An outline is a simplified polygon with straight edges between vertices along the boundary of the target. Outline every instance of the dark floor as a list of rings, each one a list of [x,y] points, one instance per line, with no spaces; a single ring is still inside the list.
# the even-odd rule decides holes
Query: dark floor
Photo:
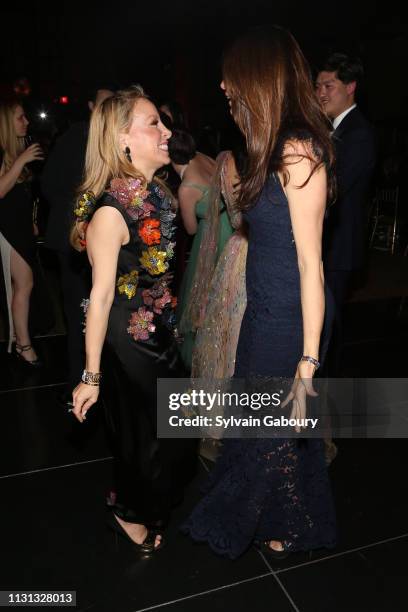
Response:
[[[82,427],[57,402],[58,395],[65,389],[65,336],[37,339],[37,345],[46,365],[39,373],[28,373],[6,355],[4,344],[0,346],[0,393],[2,420],[0,432],[0,485],[2,497],[0,590],[76,590],[79,611],[140,612],[145,610],[192,611],[298,611],[302,612],[389,611],[407,611],[406,585],[408,577],[408,513],[407,442],[403,440],[338,440],[339,454],[330,468],[338,515],[339,541],[336,550],[293,555],[283,562],[272,562],[253,549],[234,562],[217,557],[204,545],[196,545],[179,533],[178,526],[194,504],[209,465],[201,460],[199,474],[187,493],[183,505],[177,511],[167,535],[168,546],[151,559],[140,559],[124,541],[117,542],[105,528],[105,498],[111,486],[112,460],[103,425],[102,411],[96,408]],[[406,308],[398,317],[400,300],[350,304],[347,313],[347,342],[344,357],[344,374],[356,376],[406,377],[408,366],[406,355],[408,328]]]

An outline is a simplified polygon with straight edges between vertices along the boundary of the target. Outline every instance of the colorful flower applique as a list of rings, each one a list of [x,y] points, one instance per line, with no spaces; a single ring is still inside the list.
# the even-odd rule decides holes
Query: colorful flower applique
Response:
[[[166,250],[167,258],[170,259],[174,257],[174,251],[176,244],[175,242],[168,242],[166,246]]]
[[[166,196],[166,195],[162,188],[157,184],[153,184],[152,189],[153,193],[161,200],[164,200]]]
[[[132,313],[131,317],[129,321],[128,333],[132,336],[135,341],[142,340],[149,340],[149,334],[154,332],[156,328],[154,324],[152,323],[154,316],[153,312],[148,310],[144,307],[140,307],[136,312]]]
[[[81,194],[76,203],[74,210],[74,214],[79,221],[86,221],[91,214],[96,201],[93,192],[88,191]]]
[[[109,193],[125,207],[129,215],[135,220],[142,219],[150,216],[151,212],[155,211],[155,206],[146,200],[149,196],[149,191],[143,188],[142,181],[139,179],[132,179],[128,180],[120,179],[113,179],[110,184]]]
[[[160,244],[161,238],[160,225],[160,221],[156,219],[144,219],[141,223],[138,231],[139,235],[145,244],[149,245],[153,245]]]
[[[164,197],[161,203],[160,217],[162,233],[166,238],[171,239],[175,231],[174,221],[176,214],[172,211],[171,206],[171,202],[169,198]]]
[[[163,310],[167,305],[172,303],[173,298],[167,285],[168,279],[164,277],[158,281],[156,281],[152,287],[148,289],[145,289],[142,293],[143,300],[145,305],[153,308],[153,312],[157,314],[162,314]]]
[[[135,296],[138,282],[138,271],[133,269],[130,273],[119,277],[117,281],[117,287],[120,294],[125,294],[129,300]]]
[[[112,179],[108,192],[125,208],[127,214],[138,223],[131,232],[131,237],[135,242],[134,246],[142,269],[130,271],[117,279],[118,293],[131,299],[138,295],[139,290],[142,304],[130,317],[127,330],[135,341],[146,341],[156,329],[155,316],[160,316],[160,324],[173,329],[175,322],[174,308],[177,302],[168,287],[172,277],[168,272],[169,262],[174,256],[175,242],[171,241],[175,232],[174,221],[176,215],[171,208],[171,199],[157,183],[150,182],[145,190],[143,181],[136,179],[122,179]],[[140,286],[142,280],[144,285],[142,290]],[[151,278],[160,275],[157,279]]]
[[[80,306],[83,310],[83,314],[82,329],[83,333],[87,332],[86,331],[86,317],[90,302],[90,299],[85,299],[85,298],[81,300]]]
[[[155,247],[150,247],[145,250],[140,258],[140,262],[143,267],[152,275],[157,275],[163,273],[167,271],[169,265],[166,260],[168,256],[167,255],[166,251],[162,251]]]

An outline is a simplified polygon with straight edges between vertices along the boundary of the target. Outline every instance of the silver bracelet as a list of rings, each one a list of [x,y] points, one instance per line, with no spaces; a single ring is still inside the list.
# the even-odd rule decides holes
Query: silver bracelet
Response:
[[[83,383],[92,386],[99,386],[102,375],[102,373],[93,373],[89,371],[85,370],[84,369],[81,379]]]
[[[321,366],[320,362],[316,359],[312,357],[307,355],[303,355],[301,358],[301,361],[306,361],[311,363],[315,366],[316,370]]]

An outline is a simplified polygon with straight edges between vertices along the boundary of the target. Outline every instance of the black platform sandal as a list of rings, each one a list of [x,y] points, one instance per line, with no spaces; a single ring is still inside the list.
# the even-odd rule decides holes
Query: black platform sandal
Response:
[[[22,354],[22,353],[27,351],[33,348],[31,344],[27,345],[21,345],[17,343],[15,343],[14,353],[19,360],[32,367],[39,367],[43,365],[41,360],[37,357],[37,359],[33,360],[29,360],[24,358]]]
[[[147,534],[144,540],[141,544],[136,543],[127,533],[116,519],[114,513],[109,513],[107,520],[107,524],[109,528],[117,534],[121,536],[134,546],[137,550],[145,555],[149,555],[154,553],[163,548],[164,544],[163,537],[157,546],[155,546],[156,538],[158,534],[157,531],[147,529]]]

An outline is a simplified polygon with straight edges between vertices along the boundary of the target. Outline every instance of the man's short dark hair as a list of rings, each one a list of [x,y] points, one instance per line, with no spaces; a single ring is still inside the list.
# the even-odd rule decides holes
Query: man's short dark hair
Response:
[[[175,100],[168,99],[161,103],[160,107],[166,106],[170,112],[172,117],[173,126],[178,128],[185,127],[186,123],[185,116],[183,109],[180,103]]]
[[[169,150],[169,154],[171,161],[177,164],[186,164],[196,156],[196,144],[192,135],[187,130],[179,128],[174,128],[168,144]]]
[[[118,84],[112,81],[102,81],[95,83],[88,87],[87,96],[87,101],[92,102],[96,102],[97,95],[99,90],[105,90],[114,92],[119,89]]]
[[[351,83],[355,81],[358,83],[362,82],[364,72],[360,58],[353,58],[343,53],[336,52],[330,55],[325,61],[320,70],[330,72],[337,72],[337,78],[345,84]]]

